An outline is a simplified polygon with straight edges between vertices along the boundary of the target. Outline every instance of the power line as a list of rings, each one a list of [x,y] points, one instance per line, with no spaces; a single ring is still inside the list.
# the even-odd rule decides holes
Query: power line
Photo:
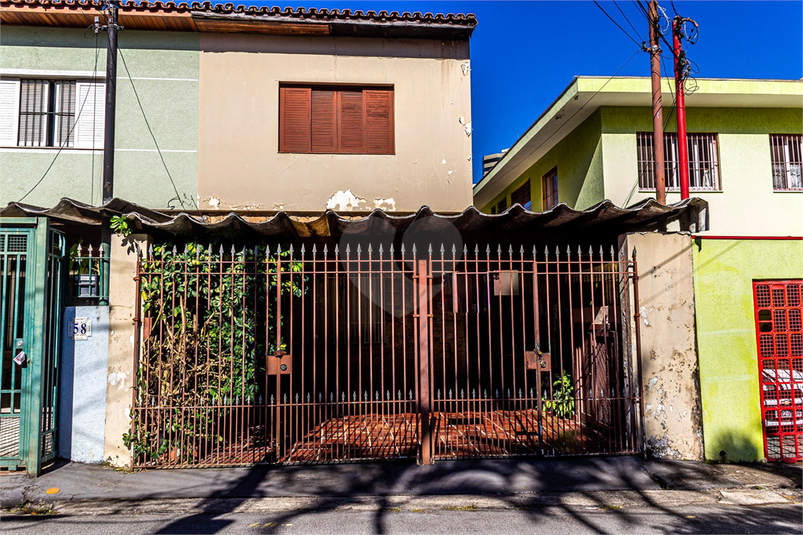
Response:
[[[540,144],[529,152],[524,157],[526,158],[542,147],[546,143],[556,134],[561,130],[581,111],[618,75],[642,50],[641,45],[639,45],[639,49],[624,62],[617,70],[599,89],[550,135]]]
[[[644,43],[640,43],[635,39],[609,14],[607,12],[597,1],[598,0],[593,0],[594,3],[608,18],[612,22],[629,38],[638,46],[643,47]]]
[[[614,4],[630,26],[634,31],[639,38],[642,37],[640,33],[631,22],[627,16],[619,5],[616,1],[617,0],[613,0]]]
[[[53,159],[41,177],[25,195],[17,201],[21,203],[42,183],[54,165],[58,157],[61,153],[63,149],[69,141],[70,137],[77,125],[85,104],[88,99],[90,92],[88,91],[79,109],[72,126],[69,130],[66,136],[60,145],[58,150]],[[96,33],[95,40],[95,58],[94,62],[93,73],[97,70],[97,66],[99,54],[98,37]],[[93,151],[93,160],[94,158],[94,149]]]
[[[148,130],[151,136],[165,170],[174,190],[176,197],[183,209],[184,207],[184,203],[166,163],[155,136],[149,122],[132,78],[126,63],[122,49],[119,50],[120,57],[127,75]],[[200,213],[200,210],[194,198],[191,195],[191,199],[196,210]]]

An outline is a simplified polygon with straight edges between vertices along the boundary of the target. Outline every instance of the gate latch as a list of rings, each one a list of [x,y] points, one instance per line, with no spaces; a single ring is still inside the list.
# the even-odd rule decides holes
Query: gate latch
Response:
[[[282,350],[277,350],[273,356],[268,356],[267,363],[267,375],[289,375],[292,370],[292,356],[287,354]]]
[[[550,353],[544,353],[536,346],[535,350],[531,351],[525,351],[525,359],[526,369],[530,370],[551,371],[551,357]]]

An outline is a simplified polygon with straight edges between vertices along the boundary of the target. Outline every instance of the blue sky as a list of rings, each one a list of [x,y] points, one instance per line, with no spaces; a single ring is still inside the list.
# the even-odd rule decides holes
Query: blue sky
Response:
[[[637,51],[637,45],[619,29],[590,1],[454,1],[442,2],[412,1],[366,1],[344,2],[315,1],[310,3],[282,4],[274,2],[253,2],[257,5],[270,5],[445,13],[475,13],[479,22],[471,41],[474,180],[481,178],[481,156],[510,146],[577,75],[611,76]],[[681,15],[695,19],[701,25],[698,43],[688,49],[688,56],[700,66],[696,77],[731,78],[803,79],[803,1],[676,1],[673,5]],[[638,41],[646,39],[647,23],[631,0],[618,0],[618,5],[639,33]],[[649,56],[641,52],[619,74],[649,76]],[[600,1],[600,5],[634,37],[635,33],[612,1]],[[674,13],[669,0],[659,2],[671,17]]]

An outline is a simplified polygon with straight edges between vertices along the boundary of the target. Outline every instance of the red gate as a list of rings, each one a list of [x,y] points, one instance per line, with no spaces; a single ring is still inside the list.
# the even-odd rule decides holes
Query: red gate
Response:
[[[139,261],[138,288],[141,312],[137,380],[131,432],[127,437],[136,467],[232,466],[259,463],[318,463],[414,457],[424,464],[436,459],[495,456],[624,453],[641,451],[641,401],[635,364],[625,347],[634,347],[639,331],[628,306],[635,288],[635,261],[603,250],[525,251],[523,247],[428,248],[426,255],[394,246],[269,248],[223,249],[188,244],[183,252],[158,245]]]
[[[801,280],[796,280],[754,282],[754,296],[761,395],[761,402],[765,455],[768,460],[794,462],[803,459],[803,329],[801,323],[803,308],[801,301]]]

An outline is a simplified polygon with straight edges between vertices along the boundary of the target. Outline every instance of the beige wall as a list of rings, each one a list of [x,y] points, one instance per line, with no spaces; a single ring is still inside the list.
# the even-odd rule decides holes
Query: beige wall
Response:
[[[645,436],[648,450],[654,457],[701,460],[703,455],[702,424],[698,364],[695,340],[695,310],[691,236],[687,234],[636,233],[627,235],[622,246],[630,255],[635,248],[637,252],[639,296],[638,308],[641,339],[641,353],[637,361],[641,365],[643,383]],[[630,349],[635,352],[635,341]]]
[[[131,431],[132,390],[134,386],[135,374],[135,353],[134,349],[135,331],[134,321],[137,289],[135,278],[137,274],[137,247],[145,251],[148,246],[148,236],[137,234],[124,238],[114,234],[112,238],[110,255],[109,312],[109,342],[104,456],[107,462],[116,467],[129,467],[131,460],[131,451],[124,445],[123,435]]]
[[[321,211],[328,207],[340,210],[368,210],[378,207],[388,210],[413,211],[425,204],[440,212],[461,211],[472,203],[470,116],[469,42],[406,40],[201,34],[198,195],[201,209],[231,209]],[[279,82],[393,84],[395,102],[395,155],[366,155],[280,154],[278,150]]]

